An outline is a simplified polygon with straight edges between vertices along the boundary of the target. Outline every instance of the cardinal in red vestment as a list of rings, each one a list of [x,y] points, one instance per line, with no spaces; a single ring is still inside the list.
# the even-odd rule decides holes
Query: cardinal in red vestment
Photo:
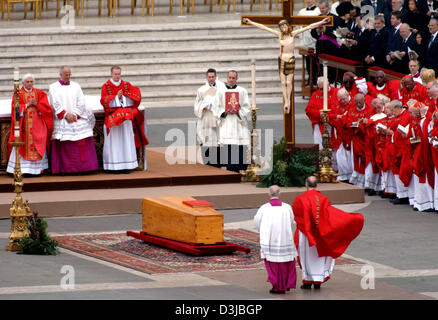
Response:
[[[321,117],[321,111],[323,108],[324,99],[323,90],[323,79],[324,78],[320,77],[317,84],[319,89],[313,93],[305,109],[306,114],[311,122],[314,136],[314,143],[319,145],[319,149],[322,150],[322,136],[324,129],[324,125],[323,120]],[[332,110],[332,104],[337,101],[337,93],[338,89],[329,85],[328,90],[328,98],[327,100],[328,104],[327,108]]]
[[[111,67],[111,78],[102,86],[101,95],[101,103],[105,111],[104,128],[105,132],[104,139],[103,162],[105,170],[130,170],[136,168],[138,165],[136,153],[136,149],[145,146],[149,143],[144,131],[144,116],[142,112],[138,110],[141,100],[141,93],[139,89],[128,82],[121,80],[121,68],[117,66]]]
[[[334,265],[334,260],[343,254],[351,243],[360,233],[364,224],[364,218],[362,214],[345,212],[332,206],[330,200],[317,190],[317,180],[315,176],[311,176],[306,179],[306,192],[296,197],[292,205],[293,212],[297,227],[294,237],[294,241],[298,251],[300,266],[302,270],[302,289],[310,289],[313,283],[315,289],[319,289],[321,284],[330,278]]]
[[[403,105],[403,106],[407,106],[409,100],[415,100],[419,102],[423,102],[428,99],[428,97],[426,87],[413,80],[412,76],[408,75],[404,77],[403,77],[402,81],[403,87],[400,91],[401,101]]]
[[[33,174],[37,175],[42,173],[43,170],[48,168],[48,160],[47,155],[49,144],[53,129],[52,109],[49,103],[47,95],[42,90],[34,88],[34,77],[28,73],[22,78],[23,87],[18,91],[19,103],[19,110],[15,110],[15,95],[13,96],[11,114],[11,128],[9,138],[9,142],[14,141],[14,127],[17,114],[19,118],[20,130],[20,141],[25,143],[19,149],[20,162],[22,173]],[[7,172],[13,173],[15,166],[15,151],[10,153],[10,155]]]

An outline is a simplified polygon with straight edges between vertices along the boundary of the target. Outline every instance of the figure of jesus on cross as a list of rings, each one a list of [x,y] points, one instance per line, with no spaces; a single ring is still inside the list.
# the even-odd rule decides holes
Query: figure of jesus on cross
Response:
[[[283,95],[284,121],[284,135],[288,145],[292,147],[295,143],[294,120],[293,80],[295,65],[295,59],[294,55],[295,45],[295,37],[299,34],[308,30],[324,25],[329,25],[333,23],[332,18],[320,16],[316,17],[302,16],[291,16],[291,9],[293,5],[293,0],[283,0],[283,16],[246,16],[242,17],[242,24],[247,24],[252,25],[262,30],[270,32],[274,34],[278,37],[280,46],[280,53],[278,59],[279,74],[281,81]],[[278,25],[280,31],[274,30],[266,26],[269,25]],[[293,31],[291,26],[306,26],[298,30]]]

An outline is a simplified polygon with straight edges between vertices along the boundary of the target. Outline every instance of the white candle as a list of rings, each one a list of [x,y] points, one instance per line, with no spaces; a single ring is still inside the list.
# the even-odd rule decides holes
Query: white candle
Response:
[[[255,64],[255,60],[252,60],[251,63],[251,72],[252,90],[252,107],[256,107],[256,84],[255,71],[256,73]]]
[[[323,76],[324,80],[323,85],[323,110],[326,111],[328,110],[328,72],[327,61],[324,61],[323,64]]]
[[[13,77],[14,75],[14,81],[19,81],[19,71],[17,67],[14,69]]]
[[[20,136],[20,131],[19,126],[17,127],[16,125],[14,128],[14,137],[19,138]]]

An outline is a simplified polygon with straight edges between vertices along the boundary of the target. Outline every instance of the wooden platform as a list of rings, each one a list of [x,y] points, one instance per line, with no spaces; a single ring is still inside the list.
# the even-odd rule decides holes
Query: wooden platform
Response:
[[[24,177],[24,191],[27,192],[96,189],[110,189],[129,188],[152,187],[172,186],[233,183],[239,183],[241,179],[240,175],[236,173],[201,164],[179,164],[169,165],[166,161],[164,153],[148,150],[147,153],[147,171],[133,171],[127,174],[115,174],[103,172],[98,172],[90,174],[62,175],[44,175],[37,177]],[[2,175],[0,178],[0,193],[9,193],[13,191],[13,180],[12,175]]]

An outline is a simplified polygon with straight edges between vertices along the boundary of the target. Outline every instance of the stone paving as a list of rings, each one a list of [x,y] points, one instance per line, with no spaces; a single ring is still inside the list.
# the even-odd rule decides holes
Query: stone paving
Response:
[[[417,213],[407,206],[395,206],[380,198],[367,196],[365,204],[339,205],[344,210],[361,212],[365,217],[365,226],[361,234],[351,245],[342,258],[354,261],[354,264],[336,264],[332,278],[317,291],[292,290],[284,296],[269,295],[270,284],[266,282],[267,275],[264,269],[156,274],[149,274],[60,248],[60,255],[47,257],[20,255],[0,250],[0,300],[17,299],[97,299],[194,300],[250,300],[255,299],[272,300],[417,300],[438,299],[438,257],[433,243],[436,239],[436,227],[438,223],[438,215],[433,213]],[[141,223],[141,214],[96,217],[48,218],[50,235],[86,233],[102,233],[110,231],[139,230]],[[225,228],[240,228],[255,231],[251,221],[257,209],[224,210]],[[2,248],[6,245],[10,220],[0,220],[0,244]],[[390,241],[397,233],[409,243],[408,248],[398,239]],[[68,287],[73,283],[64,281],[74,270],[74,288]],[[298,267],[298,284],[301,278]],[[368,278],[373,272],[375,278]],[[382,231],[391,228],[390,232]]]

